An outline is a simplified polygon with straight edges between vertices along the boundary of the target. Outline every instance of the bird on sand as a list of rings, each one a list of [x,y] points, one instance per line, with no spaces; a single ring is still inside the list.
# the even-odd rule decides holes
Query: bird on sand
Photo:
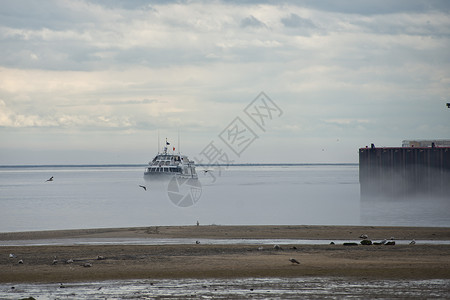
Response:
[[[409,244],[411,245],[415,245],[416,243],[417,242],[413,239]]]
[[[367,239],[368,237],[368,235],[366,234],[361,234],[360,237],[362,239]]]
[[[55,177],[51,176],[47,181],[46,179],[47,183],[49,181],[53,181],[53,178]]]
[[[294,264],[300,264],[297,260],[293,258],[289,258],[289,261]]]
[[[140,185],[138,186],[142,188],[146,191],[147,190],[146,186]]]

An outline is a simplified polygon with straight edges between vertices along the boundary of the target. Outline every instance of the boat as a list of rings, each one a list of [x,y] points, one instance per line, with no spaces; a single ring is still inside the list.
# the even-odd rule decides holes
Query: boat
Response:
[[[170,179],[174,177],[182,179],[199,179],[195,169],[195,162],[191,160],[185,155],[178,154],[174,153],[175,149],[173,147],[173,152],[169,154],[167,146],[171,144],[168,143],[166,138],[166,145],[164,148],[162,153],[158,153],[151,162],[149,162],[145,170],[144,175],[145,179]]]

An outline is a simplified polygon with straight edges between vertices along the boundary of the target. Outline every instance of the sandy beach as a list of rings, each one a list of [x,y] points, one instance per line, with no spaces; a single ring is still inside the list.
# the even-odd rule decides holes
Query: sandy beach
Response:
[[[191,245],[81,245],[59,246],[0,246],[0,282],[65,282],[116,279],[161,278],[216,278],[261,277],[328,276],[355,276],[367,278],[400,279],[450,279],[450,245],[428,244],[398,245],[345,246],[341,244],[331,245],[283,245],[281,250],[274,249],[272,245],[265,245],[261,248],[257,245],[207,245],[195,243]],[[160,226],[156,227],[91,229],[27,232],[0,233],[0,242],[15,240],[85,238],[139,238],[250,239],[296,239],[357,240],[361,234],[367,234],[372,241],[393,237],[398,240],[450,240],[450,228],[416,227],[318,226],[210,226]],[[301,264],[293,264],[288,260],[292,257],[297,259]],[[9,253],[13,253],[16,257],[10,258]],[[57,263],[52,264],[56,257]],[[70,259],[74,262],[66,263]]]

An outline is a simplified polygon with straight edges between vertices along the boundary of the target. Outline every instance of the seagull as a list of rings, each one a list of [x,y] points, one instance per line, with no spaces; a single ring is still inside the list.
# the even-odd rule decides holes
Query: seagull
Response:
[[[408,244],[413,245],[417,244],[416,243],[415,239],[414,239]]]
[[[47,183],[49,181],[53,181],[53,178],[55,177],[51,176],[47,181],[46,179]]]
[[[19,264],[23,264],[24,263],[23,260],[19,260],[18,263]]]
[[[73,259],[68,259],[68,261],[67,259],[65,263],[67,264],[70,264],[74,262]]]
[[[147,190],[146,186],[140,185],[138,186],[142,188],[146,191]]]
[[[365,239],[369,238],[368,237],[368,235],[366,234],[362,234],[361,233],[360,238]]]
[[[289,258],[289,261],[294,264],[300,264],[297,260],[293,258]]]
[[[58,262],[59,261],[55,258],[52,263],[52,265],[56,265]]]
[[[17,258],[17,256],[15,254],[11,253],[9,254],[9,258]]]
[[[199,242],[197,239],[196,244],[200,244],[200,240]]]

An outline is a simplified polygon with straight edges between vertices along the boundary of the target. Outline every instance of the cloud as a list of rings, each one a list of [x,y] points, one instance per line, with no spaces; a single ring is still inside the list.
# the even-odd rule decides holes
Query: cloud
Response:
[[[98,129],[102,128],[107,129],[113,128],[124,129],[132,127],[136,124],[127,117],[123,117],[100,115],[70,115],[59,113],[55,115],[49,115],[27,114],[18,113],[8,107],[7,106],[4,101],[0,100],[0,127],[21,128],[37,128],[44,127],[49,128],[53,127],[64,128],[77,128],[75,127],[83,128]]]
[[[115,101],[103,101],[100,103],[111,105],[139,105],[157,103],[158,101],[159,100],[151,99],[143,99],[141,100],[133,100]]]
[[[370,1],[348,0],[337,1],[331,0],[316,1],[314,0],[306,0],[301,3],[307,7],[319,10],[347,14],[372,15],[392,14],[401,13],[424,13],[432,11],[440,11],[446,13],[450,13],[450,5],[448,1],[444,0],[433,0],[429,1],[425,0],[419,0],[415,1],[407,0],[400,0],[394,1],[386,0]]]
[[[294,28],[316,28],[316,27],[312,21],[308,19],[305,19],[296,14],[291,13],[289,17],[283,18],[282,17],[281,22],[285,25],[283,26]]]
[[[240,26],[244,28],[248,27],[261,28],[267,28],[267,25],[253,16],[252,15],[245,18],[241,21]]]

